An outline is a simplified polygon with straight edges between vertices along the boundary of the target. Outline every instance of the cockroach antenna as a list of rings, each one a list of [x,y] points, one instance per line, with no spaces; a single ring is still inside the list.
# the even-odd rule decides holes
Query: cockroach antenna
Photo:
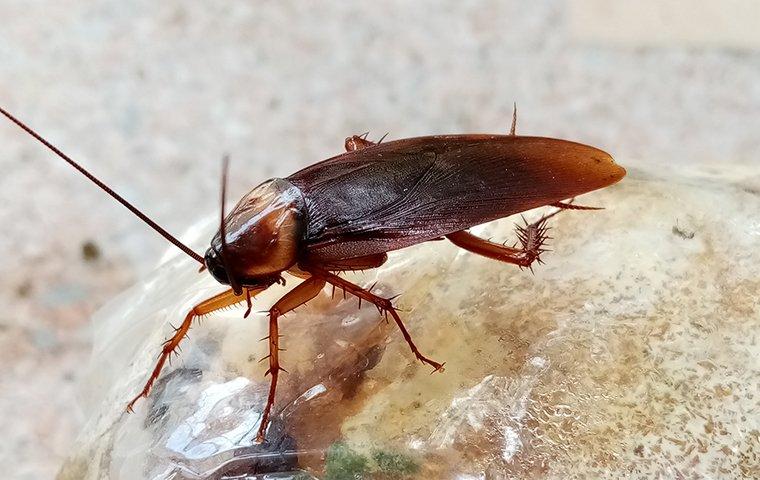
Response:
[[[98,186],[109,195],[129,210],[149,226],[155,230],[167,240],[195,260],[204,265],[204,258],[192,250],[144,214],[125,199],[114,191],[92,174],[48,141],[35,131],[0,106],[0,112],[6,117],[41,143],[73,167]]]
[[[225,210],[226,190],[229,162],[229,154],[224,154],[222,161],[221,194],[220,204],[221,204],[220,226],[221,250],[219,254],[225,269],[230,285],[235,293],[239,295],[243,291],[233,274],[227,261],[227,246],[226,237]]]

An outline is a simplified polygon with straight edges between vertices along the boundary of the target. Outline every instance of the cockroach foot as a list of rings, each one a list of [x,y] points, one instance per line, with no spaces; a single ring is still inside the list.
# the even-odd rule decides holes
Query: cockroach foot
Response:
[[[529,225],[526,220],[524,226],[518,224],[516,230],[518,238],[521,244],[522,261],[517,265],[522,268],[531,268],[534,261],[539,263],[543,263],[539,255],[549,250],[545,248],[547,240],[552,239],[546,234],[550,228],[545,225],[549,217],[544,217]]]

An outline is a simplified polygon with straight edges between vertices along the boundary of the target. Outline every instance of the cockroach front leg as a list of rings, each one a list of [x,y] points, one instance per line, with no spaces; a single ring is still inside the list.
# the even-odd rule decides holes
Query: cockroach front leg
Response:
[[[321,278],[332,285],[373,304],[383,313],[391,315],[398,326],[403,336],[416,358],[422,362],[433,367],[435,371],[444,371],[444,364],[434,361],[423,355],[416,346],[404,324],[393,305],[390,299],[380,297],[363,288],[344,279],[335,274],[321,268],[308,266],[303,268],[309,271],[315,276]]]
[[[163,343],[162,351],[156,364],[148,379],[140,393],[129,402],[127,406],[127,411],[132,412],[135,404],[139,399],[147,397],[153,384],[158,377],[165,363],[172,353],[176,351],[181,341],[186,335],[192,324],[193,320],[197,317],[208,314],[220,309],[240,303],[259,293],[265,289],[247,289],[242,292],[241,295],[237,295],[230,289],[206,300],[198,304],[188,313],[180,326],[176,328],[174,334]]]
[[[284,369],[279,365],[279,340],[278,317],[306,303],[318,295],[325,285],[325,280],[315,277],[310,277],[285,295],[273,305],[269,311],[269,333],[268,337],[269,349],[269,355],[264,358],[269,358],[269,368],[264,375],[271,374],[271,382],[267,402],[263,411],[257,437],[257,442],[263,442],[274,402],[279,372]]]

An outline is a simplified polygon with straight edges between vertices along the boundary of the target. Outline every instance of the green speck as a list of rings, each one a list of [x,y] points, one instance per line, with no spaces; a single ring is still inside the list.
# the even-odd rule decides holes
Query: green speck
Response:
[[[391,478],[402,478],[406,476],[412,475],[418,472],[419,466],[413,459],[406,455],[394,452],[375,450],[372,455],[373,459],[377,466],[379,471],[387,475]]]
[[[368,467],[368,459],[364,456],[357,453],[342,443],[335,443],[328,449],[327,456],[325,463],[325,480],[359,480],[363,479]]]
[[[306,472],[299,472],[294,476],[292,480],[315,480],[315,477],[310,474]]]

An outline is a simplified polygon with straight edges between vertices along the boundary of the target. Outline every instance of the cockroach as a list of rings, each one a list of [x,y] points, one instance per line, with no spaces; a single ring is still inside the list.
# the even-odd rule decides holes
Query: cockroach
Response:
[[[225,217],[226,158],[222,178],[222,203],[220,227],[203,257],[190,249],[44,138],[2,108],[0,112],[79,171],[198,263],[228,289],[194,306],[163,345],[159,359],[141,391],[126,405],[129,412],[140,398],[146,397],[170,355],[175,351],[197,317],[246,301],[245,318],[251,312],[252,298],[276,283],[284,283],[284,271],[304,280],[275,303],[268,311],[269,367],[265,375],[271,376],[267,401],[261,417],[257,440],[264,442],[281,370],[279,317],[312,300],[328,284],[369,303],[394,320],[416,359],[442,372],[444,365],[421,354],[389,298],[384,298],[339,276],[343,272],[376,268],[387,262],[387,252],[442,238],[469,252],[529,269],[545,250],[548,218],[564,209],[593,209],[572,204],[567,199],[614,184],[626,174],[608,153],[594,147],[560,139],[516,135],[516,107],[508,135],[469,134],[428,136],[374,143],[364,135],[347,137],[344,145],[346,152],[307,167],[287,177],[270,179],[252,189]],[[509,246],[482,239],[466,231],[471,227],[543,206],[556,206],[558,210],[516,230],[520,245]]]

